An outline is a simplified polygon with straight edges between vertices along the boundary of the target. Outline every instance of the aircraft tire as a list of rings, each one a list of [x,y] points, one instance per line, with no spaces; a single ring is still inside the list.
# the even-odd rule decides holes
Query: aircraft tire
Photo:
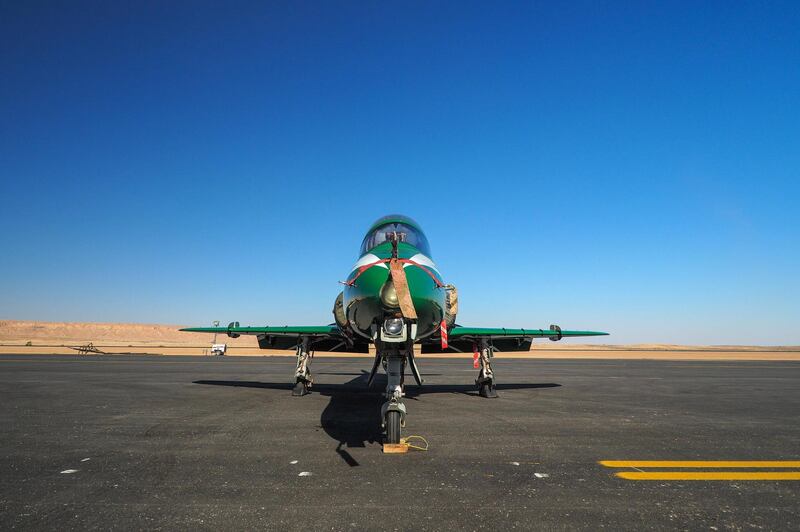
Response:
[[[486,398],[498,398],[499,396],[495,388],[492,384],[486,383],[481,383],[479,390],[479,396]]]
[[[302,381],[297,381],[292,391],[292,396],[296,396],[298,397],[303,396],[309,394],[308,386],[306,382]]]
[[[400,443],[401,425],[401,417],[400,412],[394,411],[389,411],[386,415],[386,443],[395,444]]]

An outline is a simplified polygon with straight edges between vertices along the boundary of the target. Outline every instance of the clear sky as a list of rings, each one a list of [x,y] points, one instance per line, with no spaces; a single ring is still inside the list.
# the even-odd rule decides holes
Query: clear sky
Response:
[[[363,232],[380,215],[399,211],[415,218],[426,229],[434,258],[447,281],[460,287],[460,323],[477,326],[590,328],[611,331],[610,342],[800,344],[800,4],[796,2],[365,2],[1,2],[0,7],[0,250],[0,318],[69,321],[125,321],[203,325],[215,320],[274,325],[331,323],[331,305],[356,257]]]

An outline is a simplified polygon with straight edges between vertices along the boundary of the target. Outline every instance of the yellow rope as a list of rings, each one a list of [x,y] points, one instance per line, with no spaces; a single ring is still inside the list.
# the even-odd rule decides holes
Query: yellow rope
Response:
[[[423,437],[418,435],[411,435],[407,437],[400,439],[400,443],[408,445],[409,448],[418,450],[423,451],[427,451],[429,448],[429,444],[427,440]],[[411,439],[418,439],[424,442],[424,447],[410,443]]]

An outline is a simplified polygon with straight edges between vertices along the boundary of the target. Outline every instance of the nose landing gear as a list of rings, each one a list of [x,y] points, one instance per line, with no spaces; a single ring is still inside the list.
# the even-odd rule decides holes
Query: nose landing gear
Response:
[[[406,408],[401,399],[404,395],[403,388],[404,372],[406,360],[405,354],[395,350],[385,355],[387,379],[385,394],[387,401],[381,407],[382,426],[386,429],[386,438],[385,443],[396,444],[400,442],[402,426],[405,427]]]

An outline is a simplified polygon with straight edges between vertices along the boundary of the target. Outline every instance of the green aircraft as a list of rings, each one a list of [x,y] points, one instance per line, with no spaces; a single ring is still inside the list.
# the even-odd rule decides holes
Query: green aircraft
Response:
[[[374,345],[375,356],[368,382],[370,387],[379,368],[383,367],[387,376],[386,399],[381,411],[382,425],[386,432],[385,443],[399,443],[407,412],[403,399],[405,370],[407,366],[419,385],[423,383],[415,358],[414,344],[419,344],[421,354],[450,352],[473,353],[474,366],[480,369],[475,383],[480,396],[490,398],[498,397],[491,362],[494,352],[529,351],[533,338],[548,338],[554,342],[566,337],[601,336],[609,333],[590,331],[569,331],[552,324],[548,329],[519,329],[463,327],[455,323],[458,307],[457,289],[445,283],[431,257],[427,238],[418,224],[408,216],[390,215],[378,219],[369,229],[361,244],[360,256],[344,282],[344,290],[338,295],[333,308],[335,323],[323,326],[241,327],[237,321],[225,327],[203,327],[180,329],[189,332],[224,333],[233,338],[243,335],[255,335],[261,349],[294,349],[297,357],[293,395],[302,396],[310,392],[313,382],[309,364],[314,351],[368,353]]]

